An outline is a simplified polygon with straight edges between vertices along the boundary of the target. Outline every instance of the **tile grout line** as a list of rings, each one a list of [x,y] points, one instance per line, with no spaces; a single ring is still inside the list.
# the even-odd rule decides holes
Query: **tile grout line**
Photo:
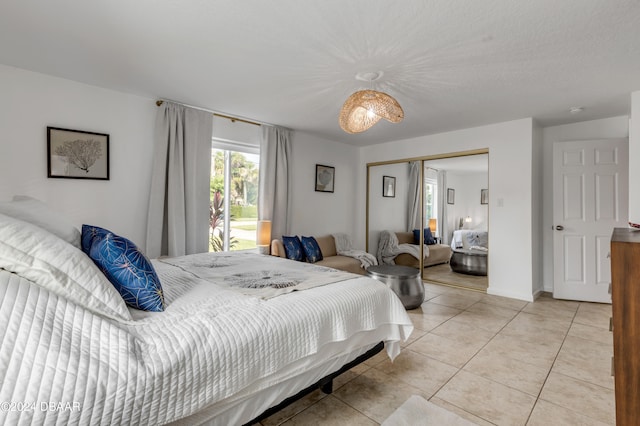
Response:
[[[493,337],[486,342],[482,347],[478,349],[471,358],[460,367],[459,367],[457,372],[452,376],[442,385],[434,392],[430,399],[436,396],[438,392],[450,382],[454,377],[458,375],[469,362],[483,349],[509,324],[517,317],[528,304],[527,304],[518,310],[513,310],[517,312],[506,324],[495,333]],[[445,400],[446,402],[467,413],[473,416],[481,419],[495,425],[495,423],[479,415],[470,412],[465,409]],[[482,302],[482,300],[478,300],[467,308],[458,314],[457,314],[441,324],[441,325],[448,321],[465,312],[470,308],[478,303]],[[479,376],[487,380],[503,385],[503,384],[490,379]]]
[[[540,399],[540,396],[546,384],[555,364],[570,331],[578,311],[582,303],[579,303],[571,319],[571,322],[564,336],[561,344],[556,354],[539,391],[536,397],[536,400],[526,420],[525,425],[528,423],[534,410]],[[563,407],[567,409],[569,408]]]

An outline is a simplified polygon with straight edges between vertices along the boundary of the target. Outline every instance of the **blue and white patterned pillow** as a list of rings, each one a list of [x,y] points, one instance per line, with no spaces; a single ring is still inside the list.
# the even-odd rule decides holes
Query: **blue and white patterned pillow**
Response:
[[[82,228],[81,237],[81,248],[83,252],[90,256],[90,250],[92,245],[95,239],[102,238],[107,234],[111,232],[100,227],[83,224]]]
[[[128,306],[147,311],[160,312],[164,310],[164,298],[160,281],[151,263],[137,247],[134,243],[127,239],[102,228],[83,225],[82,243],[83,249],[87,246],[89,256],[105,275],[118,291]]]
[[[298,236],[283,236],[282,239],[286,257],[289,259],[299,261],[305,261],[305,254],[303,250],[301,242]]]
[[[309,263],[314,263],[323,260],[323,257],[319,245],[314,237],[306,237],[302,236],[301,240],[303,249],[306,256],[306,258]]]

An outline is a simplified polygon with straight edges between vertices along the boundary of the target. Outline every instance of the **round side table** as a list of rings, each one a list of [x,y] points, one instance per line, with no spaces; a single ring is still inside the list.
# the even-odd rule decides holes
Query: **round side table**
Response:
[[[391,265],[379,265],[367,268],[367,275],[384,283],[399,297],[404,307],[408,310],[417,308],[424,302],[424,287],[420,275],[419,269],[405,266]]]
[[[487,256],[488,252],[479,250],[467,250],[455,249],[450,260],[450,266],[453,271],[459,273],[471,275],[483,276],[487,276]]]

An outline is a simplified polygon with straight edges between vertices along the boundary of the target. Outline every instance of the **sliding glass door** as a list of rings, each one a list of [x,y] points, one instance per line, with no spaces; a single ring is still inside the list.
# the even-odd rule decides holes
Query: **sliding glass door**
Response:
[[[259,150],[252,147],[238,147],[238,150],[229,150],[228,146],[216,147],[215,142],[212,151],[210,190],[210,251],[242,250],[256,248],[257,208],[259,165]]]

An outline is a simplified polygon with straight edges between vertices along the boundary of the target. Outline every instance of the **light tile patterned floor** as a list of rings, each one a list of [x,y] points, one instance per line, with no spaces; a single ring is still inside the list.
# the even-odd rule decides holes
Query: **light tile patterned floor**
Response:
[[[262,422],[263,426],[280,425],[376,425],[383,421],[411,395],[416,394],[480,425],[615,425],[614,381],[610,374],[613,335],[608,330],[611,305],[554,300],[546,294],[531,303],[426,283],[426,300],[421,307],[409,312],[415,327],[414,332],[393,364],[383,352],[339,377],[334,383],[334,392],[330,396],[317,391]]]

